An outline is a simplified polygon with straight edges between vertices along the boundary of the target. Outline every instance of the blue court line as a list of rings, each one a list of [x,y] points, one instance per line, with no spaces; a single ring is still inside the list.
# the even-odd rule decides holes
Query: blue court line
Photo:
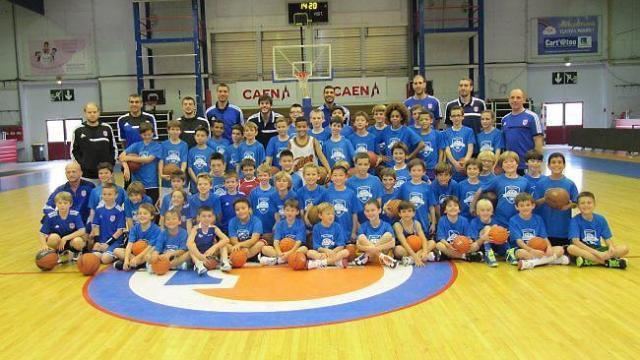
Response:
[[[576,168],[584,170],[593,171],[616,175],[625,177],[629,177],[637,179],[640,178],[640,163],[629,162],[625,161],[604,159],[578,156],[567,151],[568,152],[560,151],[563,152],[567,159],[567,163]]]

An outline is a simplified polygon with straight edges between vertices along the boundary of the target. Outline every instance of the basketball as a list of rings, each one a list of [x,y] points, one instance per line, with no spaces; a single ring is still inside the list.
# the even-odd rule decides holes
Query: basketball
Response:
[[[158,275],[163,275],[167,273],[169,271],[170,267],[170,262],[167,258],[161,257],[157,259],[157,261],[151,264],[153,272]]]
[[[247,251],[243,249],[232,252],[229,257],[231,264],[233,268],[239,268],[244,266],[247,261]]]
[[[471,244],[471,240],[467,237],[462,235],[459,235],[454,238],[453,242],[453,246],[456,251],[462,254],[469,252]]]
[[[142,240],[137,240],[132,246],[132,251],[133,255],[137,256],[138,255],[145,251],[148,245],[146,241]]]
[[[552,208],[556,209],[560,209],[566,205],[570,202],[570,198],[569,194],[565,189],[559,188],[549,188],[545,193],[544,199],[546,204]]]
[[[392,218],[397,218],[399,213],[399,206],[401,202],[401,200],[395,199],[387,202],[386,208],[386,212],[389,217]]]
[[[56,251],[51,249],[46,249],[48,250],[43,250],[39,251],[36,255],[36,264],[40,270],[45,271],[49,271],[53,269],[57,265],[58,257]]]
[[[127,162],[130,172],[136,172],[141,168],[142,164],[138,162],[129,161]]]
[[[317,183],[320,185],[325,185],[329,180],[329,173],[326,168],[322,167],[318,167],[318,179]]]
[[[372,151],[368,151],[368,154],[370,162],[370,167],[375,167],[377,164],[378,160],[378,156]]]
[[[535,237],[531,238],[527,243],[528,246],[536,250],[545,251],[546,251],[547,247],[547,243],[544,238],[539,237]]]
[[[318,210],[316,206],[313,205],[309,207],[307,211],[307,215],[309,222],[313,225],[317,224],[320,220]]]
[[[295,242],[293,239],[289,238],[283,238],[279,243],[280,250],[283,252],[286,252],[290,250],[295,246]]]
[[[357,256],[356,249],[357,251],[357,249],[356,245],[352,244],[348,244],[345,248],[349,251],[349,255],[347,259],[350,262],[354,260]]]
[[[208,257],[203,261],[204,265],[207,270],[214,270],[218,268],[218,260],[214,257]]]
[[[180,171],[180,167],[178,165],[171,163],[169,163],[163,166],[163,175],[172,175],[174,172],[179,171]]]
[[[494,225],[490,227],[489,234],[488,234],[490,238],[492,243],[499,245],[506,243],[509,237],[509,235],[508,230],[503,227],[498,225]]]
[[[420,250],[422,246],[422,240],[419,236],[415,235],[411,235],[406,238],[407,243],[411,248],[414,252],[416,252]]]
[[[305,254],[301,252],[295,252],[289,256],[288,261],[289,267],[294,270],[305,270],[306,268],[307,259]]]
[[[92,253],[86,253],[81,255],[77,262],[77,268],[83,275],[88,276],[94,275],[99,269],[101,264],[100,260],[97,256]]]

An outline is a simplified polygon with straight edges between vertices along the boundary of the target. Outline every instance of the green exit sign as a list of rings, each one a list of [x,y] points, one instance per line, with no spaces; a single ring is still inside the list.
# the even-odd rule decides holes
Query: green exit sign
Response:
[[[53,102],[73,102],[75,99],[75,94],[74,89],[54,89],[50,90],[50,101]]]

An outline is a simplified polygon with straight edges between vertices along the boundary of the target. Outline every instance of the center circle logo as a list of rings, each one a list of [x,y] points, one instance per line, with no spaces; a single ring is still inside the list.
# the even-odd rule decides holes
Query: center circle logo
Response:
[[[454,265],[448,262],[431,263],[424,267],[401,267],[390,269],[379,266],[367,266],[344,269],[330,268],[312,271],[293,271],[286,266],[264,267],[247,267],[227,273],[214,270],[200,277],[192,271],[172,271],[163,276],[152,275],[146,272],[125,272],[109,269],[88,280],[84,288],[84,295],[88,302],[100,310],[125,319],[150,324],[177,327],[208,329],[264,329],[312,326],[356,320],[391,312],[423,302],[445,291],[455,280],[457,273]]]

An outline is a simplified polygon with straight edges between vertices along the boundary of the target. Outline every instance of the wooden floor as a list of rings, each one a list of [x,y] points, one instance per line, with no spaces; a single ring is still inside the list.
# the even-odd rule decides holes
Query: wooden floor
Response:
[[[108,315],[89,305],[81,295],[87,278],[79,275],[73,265],[50,273],[40,273],[34,266],[40,210],[50,189],[57,183],[30,186],[0,193],[0,255],[0,359],[79,358],[135,358],[316,359],[336,358],[361,359],[488,358],[634,358],[640,354],[640,305],[640,268],[638,227],[640,220],[637,209],[640,203],[640,179],[587,170],[570,166],[567,173],[581,189],[596,192],[598,211],[606,215],[616,239],[631,246],[630,267],[624,271],[601,268],[547,267],[519,273],[514,267],[502,264],[495,270],[481,264],[456,263],[458,275],[452,286],[440,295],[413,307],[372,318],[332,325],[282,330],[252,331],[216,331],[179,329],[140,324]]]

